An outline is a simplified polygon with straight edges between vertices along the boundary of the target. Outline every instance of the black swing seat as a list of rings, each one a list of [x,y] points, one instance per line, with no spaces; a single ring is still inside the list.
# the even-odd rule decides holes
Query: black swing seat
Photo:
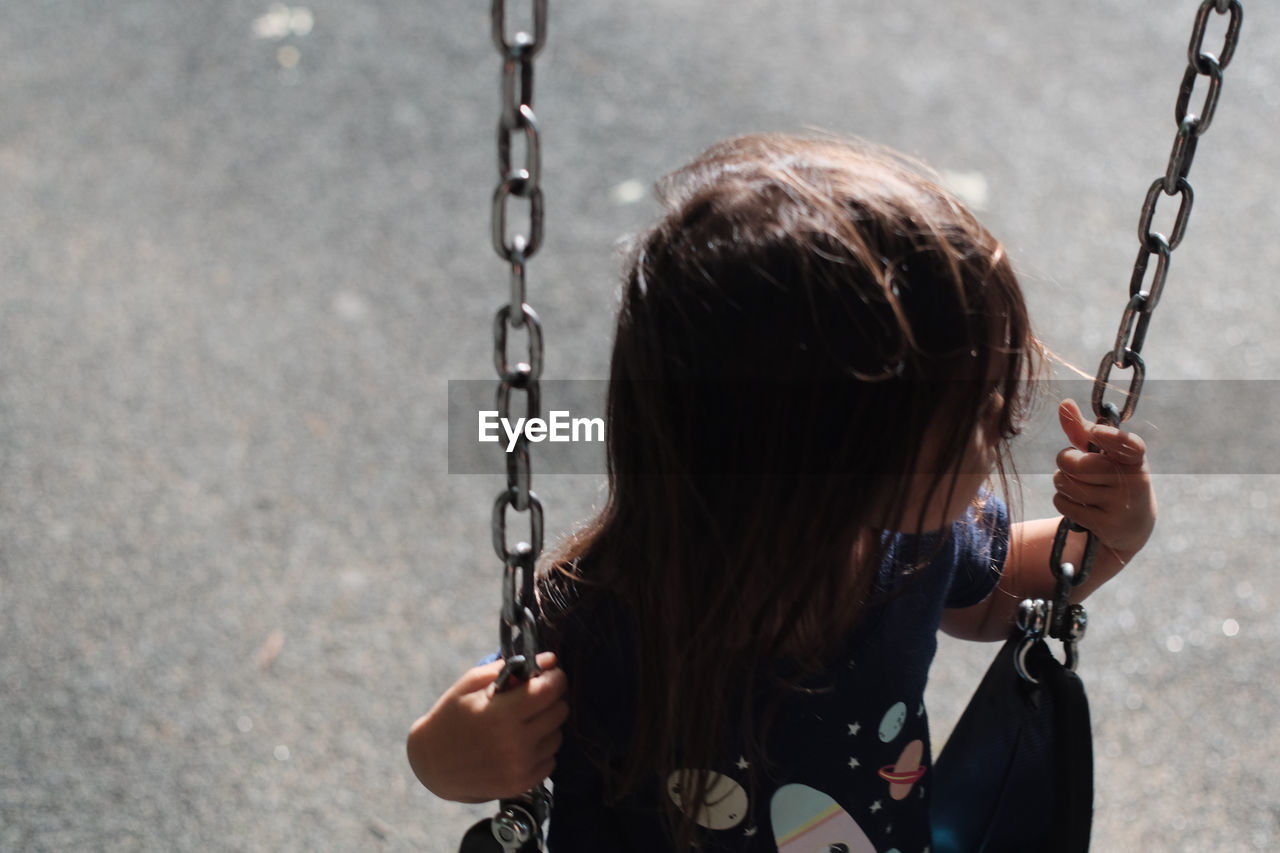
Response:
[[[934,853],[1084,853],[1089,848],[1093,795],[1093,766],[1090,718],[1084,686],[1076,674],[1053,657],[1043,640],[1034,641],[1026,654],[1028,668],[1038,684],[1017,676],[1014,661],[1025,640],[1020,634],[1008,640],[988,670],[934,765],[931,814]]]

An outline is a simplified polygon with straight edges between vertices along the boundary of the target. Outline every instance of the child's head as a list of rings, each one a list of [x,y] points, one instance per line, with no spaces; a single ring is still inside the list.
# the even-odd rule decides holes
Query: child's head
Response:
[[[1037,353],[1021,291],[1000,243],[952,196],[887,153],[827,139],[753,135],[720,143],[659,184],[665,214],[634,246],[625,279],[612,364],[610,455],[617,498],[654,489],[688,489],[715,527],[728,535],[738,521],[753,527],[819,503],[829,506],[838,528],[884,526],[899,529],[936,528],[966,501],[999,458],[1018,421],[1025,383]],[[653,473],[686,480],[659,485]]]

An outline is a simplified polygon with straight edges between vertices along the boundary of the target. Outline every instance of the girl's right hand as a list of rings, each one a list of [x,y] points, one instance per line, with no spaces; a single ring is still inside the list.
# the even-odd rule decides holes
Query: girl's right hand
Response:
[[[550,776],[562,737],[560,730],[570,711],[564,696],[568,680],[551,652],[537,656],[543,674],[499,694],[494,691],[494,682],[502,668],[501,660],[468,670],[410,730],[407,744],[409,763],[420,782],[440,798],[461,802],[479,803],[519,795]]]
[[[1071,399],[1059,405],[1060,424],[1073,447],[1062,450],[1057,457],[1058,468],[1053,479],[1055,489],[1054,506],[1063,515],[1093,532],[1117,563],[1115,571],[1127,564],[1149,539],[1156,521],[1157,508],[1145,443],[1138,435],[1114,427],[1088,423],[1078,405]]]

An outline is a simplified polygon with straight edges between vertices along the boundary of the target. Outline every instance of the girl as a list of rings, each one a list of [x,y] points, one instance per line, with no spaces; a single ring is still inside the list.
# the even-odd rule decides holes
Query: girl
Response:
[[[410,761],[422,782],[442,797],[475,801],[516,794],[555,769],[549,849],[578,850],[915,851],[927,848],[931,749],[922,696],[939,629],[974,641],[1006,639],[1020,599],[1052,596],[1048,558],[1058,518],[1010,525],[1004,502],[980,487],[994,470],[1004,482],[1007,447],[1025,412],[1043,351],[1030,329],[1023,297],[1002,246],[952,196],[890,154],[825,139],[753,135],[718,144],[659,185],[666,212],[631,250],[617,323],[608,404],[609,499],[603,509],[538,577],[542,616],[560,665],[512,692],[492,695],[496,664],[470,671],[409,734]],[[1145,543],[1155,522],[1155,504],[1141,438],[1087,422],[1070,400],[1058,412],[1071,447],[1057,456],[1055,508],[1097,533],[1102,547],[1078,601],[1116,574]],[[1066,559],[1078,559],[1083,542],[1071,541]]]

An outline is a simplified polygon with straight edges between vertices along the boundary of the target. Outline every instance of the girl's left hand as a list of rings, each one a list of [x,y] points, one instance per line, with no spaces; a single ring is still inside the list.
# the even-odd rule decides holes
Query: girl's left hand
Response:
[[[1057,457],[1058,470],[1054,474],[1054,507],[1065,516],[1095,533],[1101,545],[1111,550],[1121,564],[1126,563],[1146,542],[1155,526],[1156,504],[1143,438],[1113,427],[1087,422],[1078,405],[1067,399],[1059,407],[1060,424],[1073,447],[1062,450]],[[1101,452],[1089,452],[1090,443]]]

